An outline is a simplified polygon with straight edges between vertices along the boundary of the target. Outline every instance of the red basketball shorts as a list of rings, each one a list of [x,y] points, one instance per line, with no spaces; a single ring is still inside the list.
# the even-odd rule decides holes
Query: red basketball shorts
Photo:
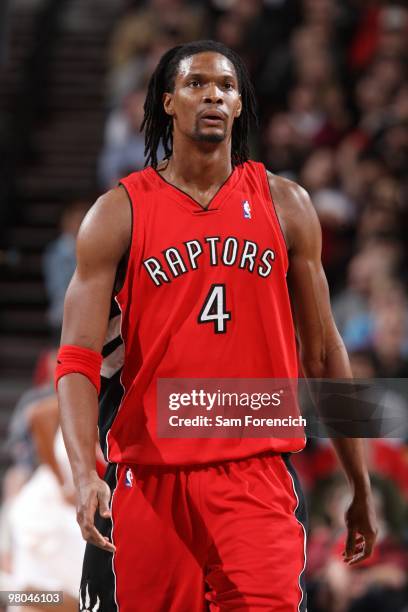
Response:
[[[98,518],[97,527],[111,537],[117,549],[113,556],[88,544],[86,552],[81,587],[81,600],[85,610],[85,599],[89,610],[99,602],[98,612],[166,612],[241,611],[300,612],[306,610],[306,595],[303,582],[305,559],[305,508],[296,476],[286,455],[268,453],[245,459],[198,467],[110,466],[109,479],[113,489],[112,504],[112,522]]]

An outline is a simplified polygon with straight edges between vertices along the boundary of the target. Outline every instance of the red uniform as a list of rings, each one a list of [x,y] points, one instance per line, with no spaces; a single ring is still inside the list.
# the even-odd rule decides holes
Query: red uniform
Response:
[[[300,579],[304,566],[304,531],[300,515],[302,508],[286,454],[303,449],[306,438],[275,438],[170,439],[157,437],[157,379],[168,378],[298,378],[294,328],[286,280],[288,261],[286,247],[272,199],[264,165],[252,162],[237,166],[206,209],[184,192],[169,184],[151,167],[123,178],[121,182],[128,194],[132,210],[132,237],[124,281],[115,301],[103,354],[100,431],[108,461],[116,465],[107,478],[113,490],[113,521],[112,538],[117,547],[112,566],[116,575],[114,597],[110,602],[122,612],[137,610],[187,612],[204,609],[204,592],[212,610],[270,610],[288,612],[305,609],[305,599]],[[95,549],[87,553],[81,590],[99,596],[91,568],[97,565]]]
[[[295,337],[286,280],[288,261],[285,243],[271,199],[266,173],[262,164],[248,162],[237,167],[205,210],[189,196],[168,183],[152,168],[132,174],[121,181],[128,192],[132,207],[133,224],[132,241],[124,285],[116,297],[121,313],[121,335],[125,346],[117,349],[125,357],[120,380],[125,394],[107,436],[108,460],[118,463],[189,465],[244,457],[268,450],[279,452],[300,451],[304,445],[304,439],[193,439],[180,441],[176,439],[158,439],[156,429],[156,387],[158,378],[298,378]],[[223,301],[219,318],[206,320],[205,306],[216,305],[218,299]],[[102,375],[108,370],[105,362]]]

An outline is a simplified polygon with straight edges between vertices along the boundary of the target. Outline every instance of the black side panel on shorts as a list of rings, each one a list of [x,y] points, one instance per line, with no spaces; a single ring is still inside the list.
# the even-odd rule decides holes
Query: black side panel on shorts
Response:
[[[99,417],[98,421],[99,437],[101,448],[106,459],[107,459],[106,436],[115,418],[123,396],[123,389],[120,380],[122,369],[107,380],[101,377],[101,391],[99,401]]]
[[[308,522],[306,501],[302,489],[296,472],[291,463],[290,459],[291,453],[283,453],[282,457],[287,468],[293,480],[294,487],[298,502],[295,512],[296,519],[303,525],[305,532],[305,537],[307,533],[307,526]],[[299,612],[307,612],[307,596],[305,578],[305,571],[303,570],[299,578],[299,584],[303,594],[303,596],[298,609]],[[306,557],[305,562],[306,564]]]
[[[85,552],[80,589],[79,608],[80,611],[94,612],[117,612],[117,607],[115,600],[115,577],[112,564],[113,554],[87,543]],[[95,520],[95,527],[104,535],[111,539],[112,523],[111,519],[103,519],[96,513]],[[113,491],[116,485],[116,464],[109,464],[104,479]]]
[[[98,423],[100,444],[106,460],[107,458],[106,438],[108,432],[111,427],[116,415],[123,397],[124,391],[120,381],[124,360],[124,345],[120,331],[122,318],[120,309],[114,298],[111,303],[111,307],[107,332],[102,350],[101,387],[99,399],[99,416]]]

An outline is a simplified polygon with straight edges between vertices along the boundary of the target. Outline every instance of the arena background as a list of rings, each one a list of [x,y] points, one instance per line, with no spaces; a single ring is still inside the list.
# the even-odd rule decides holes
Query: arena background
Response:
[[[311,195],[323,228],[323,262],[330,285],[333,310],[356,376],[408,378],[407,221],[408,94],[407,67],[408,12],[403,3],[354,0],[214,0],[206,2],[181,0],[2,0],[0,7],[0,404],[2,507],[0,527],[0,565],[2,590],[13,586],[14,532],[9,516],[15,498],[42,456],[33,432],[33,412],[52,394],[50,380],[61,323],[63,296],[75,263],[75,234],[86,208],[121,176],[143,166],[143,139],[138,130],[147,80],[163,51],[176,44],[199,38],[215,38],[236,50],[246,60],[259,101],[260,129],[252,134],[252,157],[265,163],[269,169],[301,183]],[[309,501],[310,525],[307,574],[310,612],[408,611],[407,579],[408,559],[408,437],[367,441],[367,454],[374,483],[380,528],[379,542],[373,559],[360,569],[346,569],[339,556],[343,534],[342,518],[348,494],[329,445],[315,440],[295,460]]]

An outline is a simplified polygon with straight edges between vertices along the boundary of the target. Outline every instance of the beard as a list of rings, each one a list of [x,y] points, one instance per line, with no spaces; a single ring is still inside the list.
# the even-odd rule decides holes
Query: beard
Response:
[[[197,121],[194,131],[193,135],[193,139],[198,142],[217,143],[224,141],[227,135],[227,129],[225,124],[222,133],[218,132],[218,133],[212,132],[214,133],[207,133],[201,130],[198,122]]]

